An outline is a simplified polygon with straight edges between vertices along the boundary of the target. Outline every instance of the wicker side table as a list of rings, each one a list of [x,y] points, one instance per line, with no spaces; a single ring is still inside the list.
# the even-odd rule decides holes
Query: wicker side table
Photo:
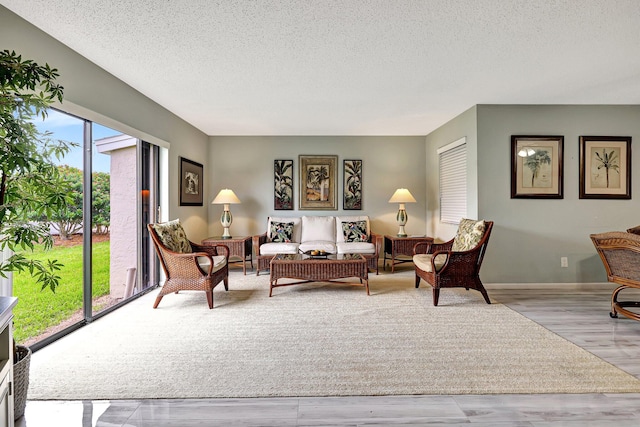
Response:
[[[252,269],[253,267],[252,242],[252,236],[247,236],[233,237],[228,239],[224,239],[220,236],[214,236],[202,240],[201,244],[205,246],[207,245],[222,244],[226,245],[229,249],[229,257],[240,258],[240,261],[234,261],[237,262],[242,262],[243,272],[246,276],[246,262],[249,261]]]
[[[389,257],[391,261],[391,272],[395,272],[395,265],[407,262],[412,262],[413,250],[414,246],[418,243],[424,243],[433,244],[434,239],[430,237],[400,237],[388,235],[384,235],[384,242],[383,269],[386,270],[386,259]],[[410,259],[397,258],[400,256],[408,256]]]
[[[270,298],[272,294],[273,288],[311,282],[323,282],[346,283],[351,285],[364,286],[369,296],[368,271],[368,261],[360,254],[347,254],[329,255],[325,258],[314,258],[301,254],[278,254],[270,261]],[[354,277],[360,279],[360,283],[339,282],[335,279],[349,278]],[[280,284],[276,282],[282,278],[299,279],[299,282]]]

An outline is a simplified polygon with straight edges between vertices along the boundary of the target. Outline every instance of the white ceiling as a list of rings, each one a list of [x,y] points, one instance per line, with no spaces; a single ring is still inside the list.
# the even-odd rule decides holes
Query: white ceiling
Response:
[[[475,104],[640,104],[640,0],[275,0],[269,1],[195,0],[0,0],[0,3],[209,135],[425,135]]]

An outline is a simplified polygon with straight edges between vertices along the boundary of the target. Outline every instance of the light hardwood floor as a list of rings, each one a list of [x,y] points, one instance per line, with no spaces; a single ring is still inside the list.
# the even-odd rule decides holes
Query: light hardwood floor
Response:
[[[276,426],[317,426],[448,425],[539,427],[640,426],[640,394],[548,394],[544,395],[480,395],[313,398],[171,400],[101,401],[46,401],[28,402],[25,416],[15,424],[19,427],[85,427],[90,426],[131,427]],[[504,304],[561,336],[635,376],[640,378],[640,323],[621,317],[615,320],[609,317],[609,299],[613,287],[609,285],[562,285],[487,286],[491,299]],[[446,304],[446,289],[441,292],[441,304]],[[422,287],[416,292],[430,292],[430,287]]]

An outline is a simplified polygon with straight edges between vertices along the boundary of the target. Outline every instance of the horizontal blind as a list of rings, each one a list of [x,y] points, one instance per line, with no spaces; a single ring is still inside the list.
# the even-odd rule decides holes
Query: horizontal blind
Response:
[[[466,217],[467,213],[467,165],[466,142],[461,144],[452,144],[456,146],[446,150],[439,151],[439,178],[440,206],[440,218],[441,222],[458,224],[462,218]]]

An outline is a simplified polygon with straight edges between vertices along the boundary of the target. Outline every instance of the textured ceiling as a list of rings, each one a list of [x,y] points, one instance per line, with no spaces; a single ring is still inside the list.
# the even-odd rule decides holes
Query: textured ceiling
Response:
[[[208,0],[0,0],[3,5],[207,134],[212,135],[425,135],[475,104],[640,104],[640,0],[415,0],[291,0],[256,1]]]

